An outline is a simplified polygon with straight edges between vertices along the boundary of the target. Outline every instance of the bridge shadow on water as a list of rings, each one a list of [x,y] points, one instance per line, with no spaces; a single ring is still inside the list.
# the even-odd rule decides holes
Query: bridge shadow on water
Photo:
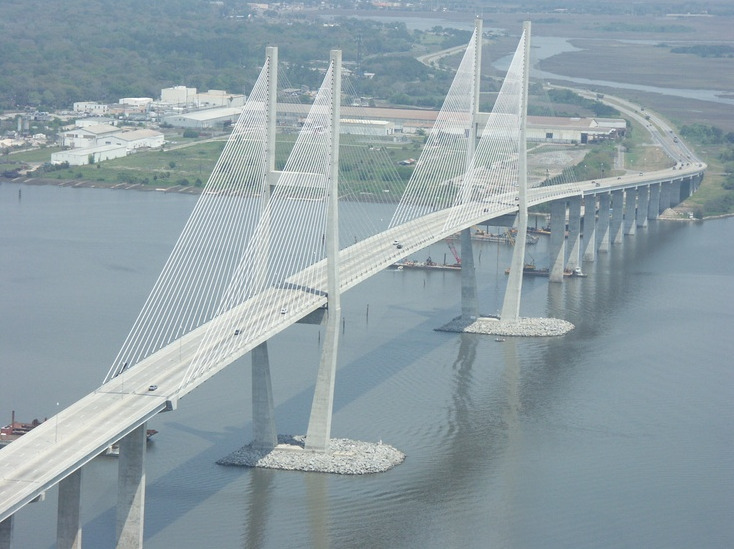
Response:
[[[579,351],[612,321],[612,316],[622,314],[636,294],[629,287],[629,273],[644,273],[644,261],[654,261],[656,247],[670,244],[678,227],[662,230],[653,223],[650,229],[626,240],[584,267],[590,277],[549,285],[546,295],[548,314],[574,322],[576,329],[562,338],[552,338],[526,352],[527,341],[508,338],[491,358],[500,357],[491,386],[475,387],[477,367],[490,367],[477,352],[482,336],[433,332],[436,327],[455,316],[457,307],[429,310],[419,322],[338,368],[334,407],[335,414],[451,340],[456,341],[456,356],[451,367],[451,406],[446,409],[446,428],[432,444],[440,447],[438,459],[417,470],[403,489],[433,506],[462,490],[469,490],[480,468],[488,475],[502,474],[502,489],[492,498],[508,497],[522,470],[515,464],[521,448],[523,424],[542,421],[545,407],[561,396],[577,368],[589,366]],[[170,527],[206,499],[247,475],[242,533],[242,547],[261,547],[266,541],[272,501],[270,495],[280,476],[289,473],[264,469],[220,468],[219,472],[196,484],[202,498],[175,498],[176,504],[164,504],[167,492],[180,478],[201,473],[202,464],[209,466],[235,449],[252,426],[250,421],[217,429],[194,429],[180,422],[167,422],[167,431],[174,429],[208,442],[208,446],[148,484],[146,507],[156,506],[155,519],[146,522],[146,539]],[[310,534],[312,546],[329,547],[328,474],[302,475],[309,507]],[[305,425],[315,386],[311,383],[275,407],[277,424],[293,424],[295,417]],[[114,546],[115,506],[108,507],[84,524],[84,537],[103,546]],[[397,545],[416,536],[421,521],[405,517],[404,530],[392,532]],[[507,543],[512,535],[502,524],[503,507],[498,500],[497,515],[492,520],[497,543]],[[420,340],[421,346],[405,346],[405,340]],[[435,483],[435,479],[451,475],[451,482]],[[420,490],[428,484],[432,490]],[[390,364],[378,368],[374,364]],[[369,545],[369,536],[362,541]]]
[[[421,338],[420,354],[414,345],[409,351],[403,343],[429,331],[433,334],[434,328],[456,315],[456,309],[432,310],[427,318],[408,330],[395,335],[383,345],[338,368],[333,414],[388,380],[422,356],[430,355],[435,349],[458,334],[435,332],[436,337]],[[201,463],[212,464],[248,442],[243,440],[243,433],[252,432],[251,420],[240,425],[211,429],[196,429],[179,422],[166,422],[166,432],[174,429],[208,442],[209,446],[148,484],[146,488],[146,508],[164,501],[166,487],[178,485],[175,479],[201,472]],[[251,473],[252,490],[261,495],[277,473],[287,474],[287,472],[255,468],[226,467],[232,472],[210,476],[205,483],[197,484],[197,490],[205,490],[204,498],[216,494],[243,474]],[[299,392],[276,406],[276,423],[279,433],[286,434],[280,424],[293,423],[289,418],[301,418],[300,421],[307,422],[315,386],[311,383]],[[156,521],[145,521],[145,538],[151,537],[173,524],[200,504],[200,500],[191,498],[179,498],[176,505],[159,505],[155,512]],[[101,546],[114,546],[114,536],[116,509],[113,505],[98,514],[84,524],[84,539],[95,540]],[[257,523],[266,512],[264,502],[259,501],[250,506],[251,519]],[[391,368],[371,368],[380,361],[385,361],[388,356]],[[249,373],[249,354],[239,360],[246,361]],[[324,473],[305,477],[328,477]],[[243,441],[233,449],[233,441]]]

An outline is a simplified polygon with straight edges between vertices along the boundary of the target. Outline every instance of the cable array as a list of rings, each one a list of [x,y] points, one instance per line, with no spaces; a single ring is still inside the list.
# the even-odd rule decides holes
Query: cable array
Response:
[[[523,33],[491,112],[482,131],[480,140],[473,155],[468,169],[454,203],[455,207],[446,221],[446,230],[459,229],[478,216],[517,204],[518,196],[519,166],[519,143],[523,113],[522,112],[524,88],[523,84],[524,64],[528,62],[524,54],[527,35]]]
[[[419,233],[423,228],[418,224],[409,222],[436,211],[453,206],[466,174],[469,150],[469,142],[474,109],[474,75],[478,69],[475,65],[475,49],[480,42],[475,29],[470,42],[461,61],[454,79],[433,127],[428,134],[426,143],[391,222],[390,227],[405,225],[413,233]]]
[[[278,175],[276,184],[224,293],[216,314],[216,321],[210,324],[181,384],[183,386],[238,354],[239,350],[280,324],[287,324],[293,316],[301,316],[326,295],[326,281],[323,269],[308,269],[325,258],[327,199],[331,185],[329,169],[332,151],[332,80],[335,68],[332,63],[293,147],[284,168]]]
[[[217,306],[244,251],[263,208],[266,152],[264,140],[268,91],[267,73],[268,64],[267,60],[259,77],[196,205],[162,271],[105,378],[105,382],[197,327],[212,319],[219,310]]]
[[[276,151],[268,150],[269,63],[268,59],[181,236],[107,375],[106,382],[175,341],[193,341],[197,351],[188,348],[186,355],[193,357],[180,384],[180,389],[231,362],[251,347],[324,303],[326,299],[326,232],[328,196],[335,184],[331,177],[334,100],[332,93],[336,67],[333,61],[287,157],[280,163]],[[394,165],[382,147],[372,145],[366,137],[343,139],[340,158],[340,249],[350,254],[348,248],[378,235],[389,228],[404,227],[417,242],[429,241],[427,225],[450,212],[442,232],[457,230],[484,213],[515,205],[523,86],[524,42],[524,34],[474,154],[469,157],[475,109],[476,48],[481,46],[480,37],[473,36],[411,178],[397,206],[394,199],[402,185]],[[383,224],[357,213],[366,203],[386,202]],[[276,158],[277,171],[267,165],[269,158]]]

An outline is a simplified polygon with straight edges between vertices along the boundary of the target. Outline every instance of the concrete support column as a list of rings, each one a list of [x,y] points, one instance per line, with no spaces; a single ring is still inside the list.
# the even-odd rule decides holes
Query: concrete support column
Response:
[[[81,496],[81,483],[82,469],[80,468],[73,473],[69,475],[60,481],[58,495],[57,526],[57,549],[81,549],[82,545],[82,532],[80,516]]]
[[[461,280],[461,316],[464,321],[468,322],[478,318],[477,285],[470,228],[465,228],[460,234]],[[469,129],[467,153],[465,160],[467,172],[471,172],[472,159],[476,148],[477,138],[477,126],[476,121],[479,108],[479,92],[482,45],[482,20],[476,18],[474,36],[474,66],[472,82],[472,95],[471,124]]]
[[[251,356],[252,364],[252,402],[253,424],[253,447],[261,449],[273,449],[277,444],[277,432],[275,422],[274,403],[273,399],[267,342],[263,342],[253,349]]]
[[[119,441],[117,517],[116,522],[116,549],[142,549],[143,542],[145,486],[146,424],[142,424]]]
[[[702,181],[703,177],[702,175],[699,175],[691,177],[690,188],[690,193],[692,194],[696,192],[700,186],[700,185]]]
[[[661,211],[660,208],[660,186],[659,182],[654,184],[650,185],[650,191],[648,207],[648,219],[657,219]]]
[[[688,177],[680,180],[680,186],[679,201],[681,202],[685,200],[690,197],[693,192],[693,177]]]
[[[624,209],[624,190],[616,190],[612,192],[612,214],[610,224],[610,238],[611,244],[620,244],[623,240],[623,234],[622,230]]]
[[[610,243],[610,192],[606,192],[599,195],[599,207],[597,231],[598,245],[597,249],[601,253],[606,253],[609,251]]]
[[[596,195],[584,196],[584,234],[582,239],[584,252],[582,257],[583,261],[596,261]]]
[[[681,179],[676,179],[671,182],[670,199],[670,203],[671,207],[676,206],[681,203],[681,183],[682,183]]]
[[[524,272],[525,256],[525,250],[527,242],[528,208],[528,180],[527,157],[527,105],[530,59],[530,33],[531,23],[527,20],[523,26],[524,43],[523,48],[522,94],[521,98],[519,138],[518,143],[518,173],[517,204],[518,208],[517,217],[517,232],[505,294],[500,315],[501,320],[513,322],[519,320],[521,295]],[[479,44],[477,48],[481,50],[481,36],[479,36]],[[478,105],[478,86],[477,88],[476,102]],[[477,72],[481,64],[476,64]]]
[[[627,189],[625,193],[624,231],[624,235],[635,235],[636,231],[637,189]]]
[[[647,222],[649,203],[649,186],[644,186],[638,189],[638,204],[635,217],[637,227],[642,228],[647,227]]]
[[[326,452],[329,448],[333,408],[333,400],[338,349],[340,307],[334,309],[331,303],[327,319],[321,358],[317,376],[306,438],[306,449],[316,452]]]
[[[331,104],[331,156],[329,160],[329,188],[328,199],[326,244],[328,307],[325,336],[316,382],[306,438],[306,450],[325,453],[329,447],[332,422],[333,402],[339,339],[339,323],[341,315],[340,296],[339,233],[338,213],[338,175],[340,134],[339,130],[340,113],[342,55],[341,50],[331,50],[330,61],[333,66]]]
[[[581,196],[574,196],[568,199],[568,210],[569,214],[568,229],[568,248],[569,254],[566,263],[566,268],[572,270],[580,267],[581,243]]]
[[[549,282],[562,282],[563,276],[565,253],[565,238],[566,204],[566,200],[556,200],[551,203],[551,218],[550,222],[551,230],[549,246],[549,255],[550,263]]]
[[[670,181],[661,183],[660,200],[660,205],[659,212],[662,213],[667,209],[671,207],[671,189],[672,185]]]
[[[0,523],[0,549],[10,549],[11,547],[14,522],[14,515],[10,515]]]
[[[476,273],[473,257],[473,251],[471,239],[471,232],[468,227],[467,229],[462,230],[460,238],[461,260],[461,294],[462,316],[463,320],[473,320],[477,318],[478,314]]]
[[[583,261],[594,262],[596,257],[597,238],[596,223],[596,196],[590,195],[584,197],[583,235]]]

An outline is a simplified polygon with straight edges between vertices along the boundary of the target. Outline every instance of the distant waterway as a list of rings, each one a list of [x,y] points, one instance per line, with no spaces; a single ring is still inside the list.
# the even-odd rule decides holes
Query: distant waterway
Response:
[[[569,38],[542,36],[533,35],[531,40],[533,48],[531,52],[532,63],[531,78],[546,80],[560,80],[577,84],[593,89],[599,87],[634,90],[684,98],[730,105],[734,105],[734,96],[722,90],[693,89],[679,88],[669,88],[606,80],[575,77],[543,71],[536,66],[539,61],[568,52],[579,51],[583,49],[572,45]],[[497,70],[505,72],[509,67],[512,56],[506,56],[497,60],[493,65]],[[631,40],[625,40],[626,44],[636,42]],[[650,41],[640,41],[640,43],[647,43]]]
[[[532,47],[531,54],[533,65],[531,69],[531,78],[546,80],[561,80],[592,88],[599,87],[634,90],[728,105],[734,105],[734,97],[726,91],[722,90],[674,88],[640,85],[633,83],[575,77],[541,70],[535,66],[540,61],[564,53],[582,50],[569,42],[574,38],[541,35],[533,34],[531,39]],[[463,20],[448,19],[439,15],[435,17],[415,17],[380,15],[370,15],[364,16],[353,16],[357,18],[372,19],[385,23],[402,23],[412,30],[428,31],[437,26],[472,31],[474,27],[474,20],[470,18]],[[510,65],[512,54],[497,60],[492,66],[500,71],[506,72]],[[483,27],[484,32],[509,32],[520,36],[521,26],[519,23],[517,29]],[[658,41],[624,39],[619,42],[645,44],[658,43]],[[698,43],[701,41],[686,41],[686,43]]]
[[[250,359],[245,356],[179,402],[179,410],[159,415],[148,424],[159,431],[147,449],[145,549],[196,548],[340,548],[589,548],[638,547],[681,548],[734,546],[734,478],[733,389],[734,218],[699,223],[657,222],[583,267],[588,276],[550,285],[546,279],[526,279],[523,289],[522,316],[552,316],[571,321],[577,328],[565,337],[496,341],[491,337],[439,333],[434,330],[459,313],[459,273],[386,270],[342,296],[344,321],[335,394],[333,436],[389,443],[407,454],[406,462],[387,473],[354,477],[221,467],[214,462],[251,440]],[[132,324],[196,201],[196,197],[177,194],[1,184],[0,192],[0,413],[26,419],[53,415],[99,385]],[[269,342],[278,431],[287,435],[306,431],[322,336],[318,327],[295,325]],[[116,458],[98,458],[83,469],[84,547],[114,547]],[[479,242],[475,246],[482,313],[495,313],[501,305],[511,247]],[[50,548],[55,544],[57,491],[54,487],[43,502],[28,505],[15,516],[15,547]],[[547,266],[547,240],[545,236],[527,252],[538,267]],[[413,258],[441,260],[450,250],[440,242]]]

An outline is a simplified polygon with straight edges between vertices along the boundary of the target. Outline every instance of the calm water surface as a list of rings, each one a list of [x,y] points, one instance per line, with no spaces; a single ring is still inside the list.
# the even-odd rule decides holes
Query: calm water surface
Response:
[[[459,312],[459,274],[385,271],[344,295],[344,324],[335,398],[333,436],[390,443],[408,454],[404,464],[386,473],[358,478],[220,467],[214,461],[251,440],[249,357],[244,357],[181,401],[177,411],[156,416],[149,425],[159,431],[147,454],[146,548],[371,547],[375,548],[460,547],[554,548],[583,547],[677,548],[734,546],[734,444],[732,305],[734,301],[734,218],[696,224],[655,223],[585,268],[590,276],[550,286],[546,280],[526,280],[521,311],[524,316],[554,316],[572,321],[578,328],[563,338],[496,341],[490,337],[445,334],[433,330]],[[195,202],[193,197],[142,192],[19,186],[3,183],[0,190],[0,413],[27,418],[50,416],[99,385],[139,311]],[[319,352],[319,327],[293,326],[269,344],[279,433],[301,434],[306,430]],[[116,460],[98,457],[83,472],[84,547],[113,548]],[[16,548],[53,548],[57,489],[52,489],[44,502],[27,506],[15,516]],[[501,303],[511,248],[483,243],[476,248],[483,313],[495,313]],[[547,263],[545,241],[527,249],[538,264]],[[425,251],[435,259],[449,252],[442,244]]]

